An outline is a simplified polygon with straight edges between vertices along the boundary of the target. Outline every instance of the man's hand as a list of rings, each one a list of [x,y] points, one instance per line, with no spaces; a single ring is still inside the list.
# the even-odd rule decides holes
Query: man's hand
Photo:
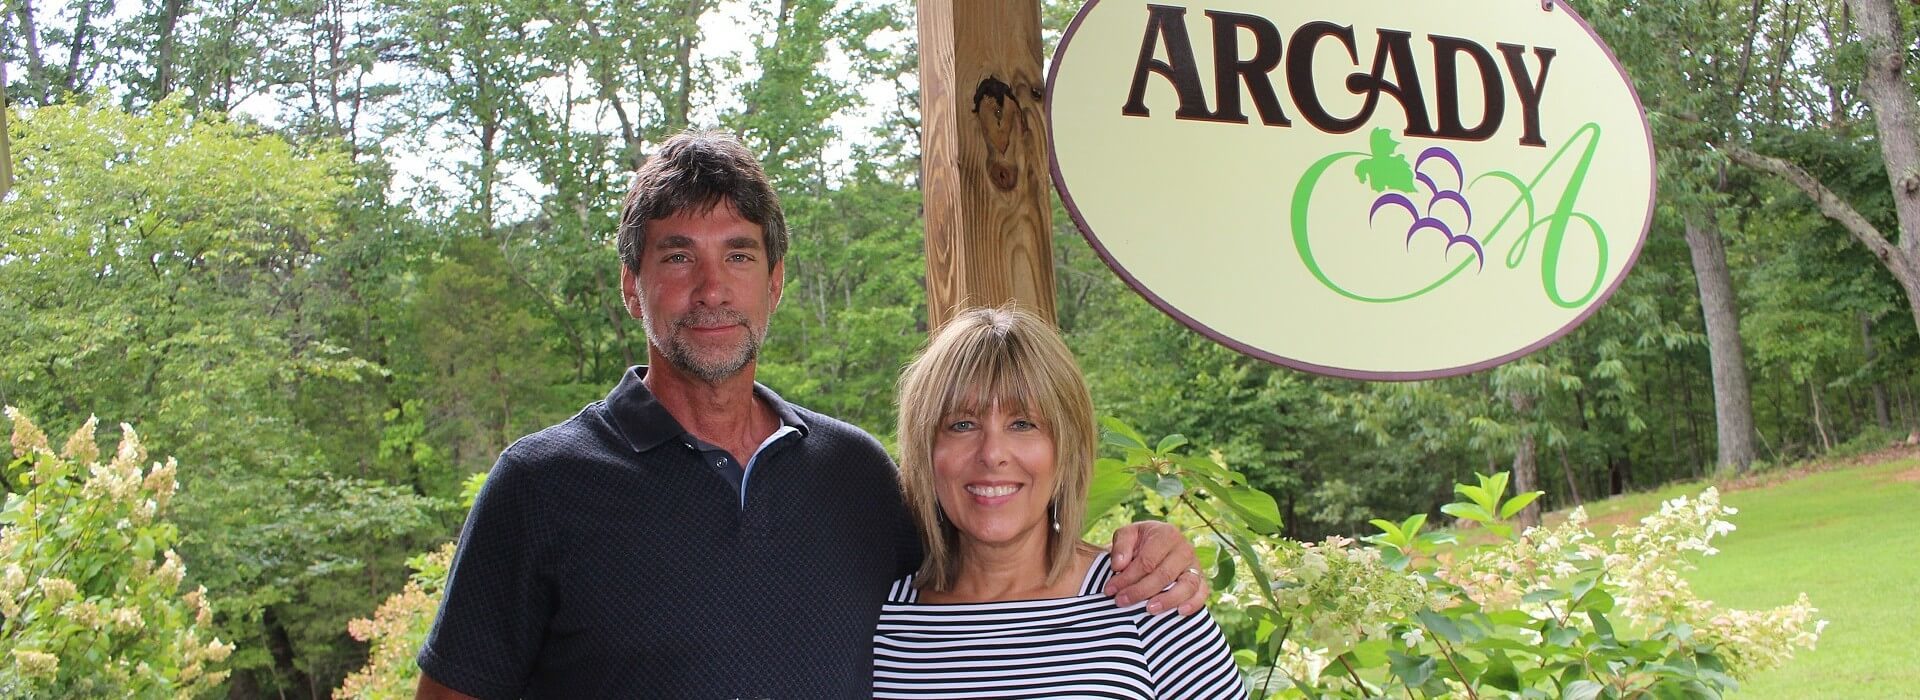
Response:
[[[1163,522],[1143,521],[1124,526],[1115,532],[1112,542],[1112,564],[1115,572],[1103,592],[1115,597],[1118,604],[1124,607],[1140,600],[1148,600],[1147,611],[1156,614],[1176,609],[1183,615],[1191,615],[1203,609],[1210,593],[1209,585],[1197,570],[1197,556],[1192,545],[1175,526]]]

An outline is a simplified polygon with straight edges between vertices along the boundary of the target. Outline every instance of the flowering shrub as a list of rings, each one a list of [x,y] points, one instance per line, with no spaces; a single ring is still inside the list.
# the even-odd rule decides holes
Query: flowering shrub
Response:
[[[415,572],[401,592],[390,597],[376,610],[372,619],[351,620],[347,630],[354,639],[370,643],[368,664],[347,678],[332,696],[339,700],[365,700],[412,697],[419,677],[419,670],[414,660],[434,622],[457,543],[449,542],[437,550],[415,556],[407,562]],[[470,510],[487,473],[481,472],[470,476],[464,484],[461,500],[463,506]]]
[[[451,542],[438,550],[412,558],[408,563],[416,572],[401,592],[392,596],[379,607],[371,619],[355,619],[349,623],[349,633],[354,639],[371,644],[367,666],[345,679],[341,687],[334,691],[333,697],[340,700],[412,697],[419,674],[414,659],[433,623],[455,547]]]
[[[1099,460],[1092,497],[1096,508],[1126,502],[1201,535],[1201,560],[1212,573],[1217,597],[1210,609],[1226,630],[1256,698],[1491,697],[1551,698],[1717,697],[1736,688],[1739,679],[1786,662],[1796,649],[1811,649],[1824,625],[1803,593],[1794,603],[1767,611],[1725,610],[1695,595],[1682,575],[1693,567],[1689,555],[1713,555],[1712,539],[1734,529],[1715,489],[1664,503],[1660,511],[1605,538],[1588,529],[1583,509],[1558,526],[1514,532],[1509,520],[1539,493],[1508,495],[1506,474],[1480,477],[1477,484],[1455,486],[1464,499],[1442,511],[1478,524],[1496,538],[1491,544],[1471,545],[1423,531],[1425,514],[1397,523],[1376,519],[1380,533],[1361,543],[1340,536],[1309,544],[1278,538],[1278,508],[1218,458],[1181,454],[1185,438],[1163,438],[1155,448],[1127,425],[1108,419],[1108,442],[1122,449],[1125,458]],[[1092,527],[1105,529],[1143,514],[1114,507]]]
[[[12,423],[13,459],[4,470],[5,506],[0,512],[0,621],[0,696],[7,697],[189,697],[218,686],[227,675],[221,668],[233,648],[211,635],[211,611],[204,587],[178,595],[185,565],[171,547],[180,535],[163,515],[176,488],[174,460],[141,468],[147,455],[132,427],[124,425],[116,453],[103,465],[95,439],[96,419],[91,419],[67,440],[60,454],[52,451],[45,434],[14,407],[4,411]]]

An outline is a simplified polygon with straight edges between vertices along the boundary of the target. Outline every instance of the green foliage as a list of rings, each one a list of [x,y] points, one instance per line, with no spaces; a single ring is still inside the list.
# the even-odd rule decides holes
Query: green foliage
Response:
[[[0,670],[0,695],[11,697],[193,697],[218,687],[228,673],[222,667],[234,648],[214,635],[206,587],[179,594],[186,567],[174,548],[181,536],[167,512],[176,488],[177,465],[172,459],[143,468],[147,453],[138,436],[124,423],[116,452],[103,463],[95,435],[96,420],[89,419],[56,455],[42,432],[23,413],[10,406],[5,411],[12,424],[13,459],[4,469],[6,500],[0,518],[0,652],[8,661]]]
[[[1107,441],[1123,454],[1097,464],[1095,505],[1136,502],[1134,517],[1157,516],[1190,528],[1200,537],[1201,560],[1213,572],[1219,596],[1213,606],[1260,698],[1484,697],[1493,695],[1536,698],[1720,697],[1738,688],[1738,680],[1787,661],[1795,648],[1812,648],[1822,626],[1803,594],[1796,603],[1760,613],[1723,609],[1695,595],[1682,577],[1689,553],[1714,554],[1710,540],[1731,530],[1716,490],[1667,502],[1659,512],[1604,539],[1587,530],[1582,510],[1553,528],[1531,528],[1516,535],[1508,521],[1540,495],[1538,491],[1508,495],[1508,474],[1478,475],[1477,483],[1455,485],[1463,499],[1441,509],[1494,534],[1491,543],[1468,545],[1422,532],[1424,514],[1399,522],[1375,520],[1380,531],[1369,548],[1337,536],[1315,544],[1273,537],[1273,501],[1218,461],[1181,454],[1186,438],[1172,435],[1150,448],[1144,436],[1118,420],[1106,419]],[[1096,526],[1111,527],[1116,515],[1110,512]]]
[[[411,697],[421,675],[415,659],[432,627],[455,549],[455,543],[448,543],[436,551],[419,555],[408,561],[415,572],[402,590],[382,603],[371,618],[356,619],[349,623],[348,629],[353,638],[370,644],[367,666],[349,675],[333,693],[334,699],[372,699]]]
[[[354,639],[371,644],[366,665],[350,675],[332,694],[338,700],[358,699],[363,700],[410,697],[418,682],[420,672],[415,660],[435,620],[456,546],[455,542],[448,542],[439,548],[410,558],[407,565],[414,571],[402,591],[384,600],[371,618],[357,618],[348,623],[348,631]],[[471,476],[462,487],[461,506],[470,509],[486,477],[485,471]]]
[[[379,380],[383,371],[363,355],[333,341],[326,329],[340,302],[330,253],[353,245],[362,214],[350,205],[353,170],[344,153],[326,149],[306,150],[250,126],[192,114],[169,101],[140,116],[95,101],[93,106],[38,107],[19,121],[22,183],[1,211],[0,315],[21,321],[0,325],[0,397],[36,415],[79,421],[81,403],[131,418],[186,461],[173,511],[182,555],[196,564],[190,583],[208,587],[219,635],[241,646],[230,663],[237,673],[262,672],[271,688],[279,665],[288,685],[307,685],[298,675],[336,676],[361,653],[341,626],[376,602],[383,570],[396,581],[402,560],[427,534],[442,531],[445,502],[368,475],[376,450],[358,417],[315,403]],[[278,638],[301,653],[280,662],[269,641]]]

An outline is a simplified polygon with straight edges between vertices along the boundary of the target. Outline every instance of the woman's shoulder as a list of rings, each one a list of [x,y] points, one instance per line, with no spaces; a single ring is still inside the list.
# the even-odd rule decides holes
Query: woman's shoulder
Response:
[[[1084,556],[1091,555],[1093,560],[1087,567],[1082,584],[1079,590],[1079,595],[1098,595],[1103,594],[1103,589],[1114,574],[1111,564],[1110,551],[1099,549],[1076,550]]]
[[[918,602],[918,592],[916,582],[916,574],[910,574],[891,583],[885,602],[889,604],[912,604]]]

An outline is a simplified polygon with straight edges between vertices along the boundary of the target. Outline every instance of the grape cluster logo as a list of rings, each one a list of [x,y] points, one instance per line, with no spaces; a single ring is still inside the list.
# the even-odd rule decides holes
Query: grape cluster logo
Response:
[[[1363,182],[1371,181],[1376,191],[1390,189],[1394,190],[1375,199],[1369,211],[1369,221],[1381,208],[1391,205],[1402,207],[1413,220],[1406,232],[1407,245],[1410,250],[1413,238],[1420,230],[1432,230],[1443,236],[1446,243],[1445,252],[1450,253],[1455,245],[1468,246],[1480,268],[1484,268],[1484,251],[1478,240],[1469,235],[1472,223],[1470,206],[1458,188],[1463,186],[1464,171],[1457,158],[1442,146],[1431,147],[1422,152],[1415,166],[1408,167],[1405,157],[1396,153],[1398,143],[1393,140],[1389,130],[1382,128],[1373,132],[1371,157],[1356,166],[1355,172]],[[1427,173],[1421,172],[1419,168],[1431,160],[1439,160],[1451,166],[1454,174],[1452,188],[1440,188]],[[1466,218],[1461,233],[1456,234],[1446,222],[1434,215],[1434,207],[1444,202],[1455,206]],[[1428,200],[1424,209],[1418,208],[1404,193],[1416,192],[1412,185],[1416,180],[1425,187]]]
[[[1352,0],[1336,3],[1224,0],[1197,5],[1116,0],[1090,0],[1070,25],[1051,64],[1047,97],[1055,183],[1076,224],[1105,261],[1148,300],[1189,326],[1245,353],[1295,368],[1341,377],[1398,380],[1447,376],[1492,367],[1543,347],[1587,319],[1621,282],[1645,240],[1654,200],[1653,146],[1640,103],[1618,62],[1585,22],[1564,5],[1540,0]]]

